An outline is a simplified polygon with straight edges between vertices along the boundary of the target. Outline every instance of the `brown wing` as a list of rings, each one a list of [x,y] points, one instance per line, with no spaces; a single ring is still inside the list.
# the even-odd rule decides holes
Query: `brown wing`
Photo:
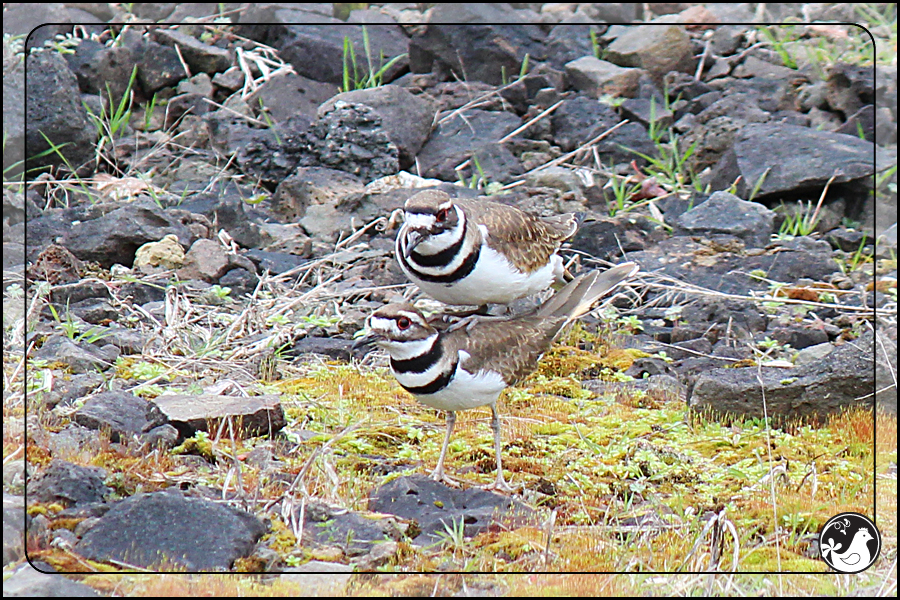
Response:
[[[541,355],[548,350],[556,334],[565,322],[564,318],[551,319],[532,317],[525,317],[512,320],[498,320],[476,321],[470,326],[450,331],[444,334],[443,341],[445,349],[452,352],[463,350],[471,356],[461,364],[466,370],[475,373],[482,369],[498,371],[509,386],[526,377],[535,369]]]
[[[488,201],[456,201],[475,222],[485,225],[489,229],[488,245],[509,257],[512,262],[527,272],[532,272],[544,266],[552,255],[558,250],[562,242],[573,235],[577,227],[574,215],[570,213],[542,218],[507,205]]]

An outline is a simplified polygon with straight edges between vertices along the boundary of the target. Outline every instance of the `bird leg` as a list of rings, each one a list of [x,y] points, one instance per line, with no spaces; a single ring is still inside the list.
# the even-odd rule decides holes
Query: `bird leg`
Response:
[[[501,455],[500,422],[498,412],[495,405],[491,405],[492,417],[491,426],[494,436],[494,442],[496,457],[496,466],[497,476],[494,482],[482,488],[490,491],[496,491],[504,493],[511,493],[515,492],[517,488],[512,487],[505,481],[502,470]]]
[[[459,483],[446,476],[443,469],[445,456],[447,451],[451,434],[455,425],[456,415],[454,411],[447,411],[446,421],[447,429],[440,456],[436,467],[430,476],[434,481],[442,482],[453,487],[460,487]]]

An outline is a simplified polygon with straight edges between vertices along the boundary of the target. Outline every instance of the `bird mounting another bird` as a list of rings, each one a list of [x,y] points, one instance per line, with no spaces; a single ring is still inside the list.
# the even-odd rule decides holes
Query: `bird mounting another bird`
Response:
[[[495,403],[504,389],[522,380],[536,368],[538,361],[564,327],[590,310],[594,302],[639,271],[636,263],[624,263],[603,272],[592,271],[574,279],[531,313],[513,318],[483,318],[474,316],[452,326],[425,318],[419,310],[407,303],[393,303],[376,310],[367,321],[369,336],[360,342],[373,342],[389,352],[392,372],[400,385],[425,405],[447,412],[447,430],[433,478],[454,485],[458,485],[444,474],[444,462],[457,411],[483,406],[491,406],[497,475],[495,481],[485,489],[514,492],[503,477],[501,458],[500,423]]]
[[[557,253],[562,243],[574,234],[577,228],[576,216],[570,213],[549,217],[537,217],[511,206],[489,201],[451,199],[447,193],[437,190],[425,190],[410,197],[405,204],[405,221],[398,234],[395,245],[396,256],[401,268],[410,280],[431,297],[445,304],[483,306],[491,303],[508,304],[514,300],[540,292],[555,283],[563,283],[565,271],[562,258]]]

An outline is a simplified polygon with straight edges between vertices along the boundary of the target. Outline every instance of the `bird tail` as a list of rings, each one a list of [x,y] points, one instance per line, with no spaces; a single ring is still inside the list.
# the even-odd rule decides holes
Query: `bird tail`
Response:
[[[538,311],[537,316],[544,318],[565,317],[567,323],[587,313],[596,301],[619,284],[634,275],[639,269],[638,265],[632,261],[615,266],[603,272],[595,270],[580,276],[569,283],[546,302]]]

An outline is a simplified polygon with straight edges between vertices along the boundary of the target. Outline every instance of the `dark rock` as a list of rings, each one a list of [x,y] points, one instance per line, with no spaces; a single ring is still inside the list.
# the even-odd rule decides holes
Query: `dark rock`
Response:
[[[160,448],[170,449],[176,445],[180,435],[177,429],[173,426],[169,424],[165,424],[154,428],[147,432],[139,436],[140,442],[152,448],[162,447]]]
[[[228,50],[206,44],[195,38],[177,29],[159,28],[150,28],[150,36],[152,40],[165,46],[176,47],[180,50],[181,55],[193,73],[204,73],[211,74],[224,71],[231,66],[231,57]]]
[[[34,358],[52,363],[56,363],[66,366],[72,374],[83,373],[91,373],[97,371],[105,371],[111,368],[119,353],[117,349],[112,346],[107,346],[100,348],[84,342],[76,342],[63,335],[54,335],[47,339],[35,353]]]
[[[304,519],[304,537],[318,545],[338,547],[348,556],[359,556],[371,552],[375,546],[388,540],[400,541],[406,528],[400,525],[395,518],[382,515],[366,515],[355,511],[337,510],[318,502],[306,503]],[[297,507],[296,511],[298,518],[301,508]]]
[[[305,217],[309,206],[324,205],[335,207],[343,200],[353,195],[361,195],[366,185],[361,178],[344,171],[320,167],[300,167],[295,173],[280,182],[272,199],[272,208],[280,216],[290,222],[294,222]]]
[[[236,268],[229,271],[219,279],[219,284],[223,286],[231,288],[234,296],[250,294],[256,289],[259,279],[255,272],[251,272],[244,268]]]
[[[793,348],[797,350],[825,343],[829,341],[829,335],[822,329],[793,325],[776,328],[768,333],[771,338],[783,344],[788,344]]]
[[[392,142],[379,114],[368,106],[340,101],[335,103],[333,110],[323,114],[311,128],[311,132],[316,138],[314,143],[321,163],[325,166],[357,175],[367,182],[399,171],[399,152],[397,146]]]
[[[169,46],[165,46],[152,41],[145,41],[139,52],[139,62],[138,79],[144,92],[151,96],[164,88],[173,87],[180,81],[188,77],[175,49]]]
[[[122,438],[146,432],[165,423],[165,419],[154,404],[148,402],[128,392],[105,392],[89,398],[83,406],[76,411],[74,415],[75,422],[87,428],[108,431],[113,442],[119,442]]]
[[[845,63],[836,63],[828,67],[826,88],[828,105],[834,110],[843,113],[846,118],[857,112],[865,106],[875,104],[875,70],[873,66],[853,65]]]
[[[434,71],[443,75],[442,79],[453,79],[452,74],[468,81],[479,81],[497,85],[504,83],[504,74],[508,81],[514,79],[520,72],[522,62],[528,53],[531,61],[542,61],[546,59],[545,34],[537,25],[522,24],[522,17],[506,4],[438,4],[433,8],[429,23],[419,35],[414,35],[409,42],[410,68],[413,72],[422,73]]]
[[[248,555],[267,528],[255,517],[244,511],[203,499],[186,497],[177,492],[157,492],[150,494],[138,494],[116,504],[89,530],[75,547],[75,551],[88,559],[102,561],[117,560],[140,567],[164,570],[172,565],[188,571],[229,570],[236,559]]]
[[[457,171],[463,179],[471,182],[473,176],[483,184],[493,182],[508,183],[525,171],[517,157],[503,144],[491,143],[481,146],[472,156],[472,163],[464,168]]]
[[[93,298],[80,301],[73,304],[69,304],[68,307],[56,307],[60,314],[67,309],[72,314],[88,323],[95,324],[100,324],[101,322],[116,321],[119,316],[119,311],[111,305],[108,301],[97,298]]]
[[[247,97],[247,104],[252,107],[258,107],[261,102],[267,112],[275,122],[281,123],[298,114],[307,118],[310,122],[316,118],[319,107],[330,98],[335,95],[335,84],[317,81],[292,73],[280,73],[273,76]]]
[[[229,188],[215,193],[209,193],[195,194],[188,200],[180,204],[179,208],[190,212],[204,215],[211,223],[215,223],[217,229],[225,229],[229,234],[241,247],[248,248],[258,247],[264,238],[259,225],[255,221],[256,217],[249,212],[240,190]]]
[[[897,386],[896,382],[897,362],[897,330],[894,325],[881,322],[877,327],[877,340],[875,346],[875,394],[877,406],[888,414],[897,415]]]
[[[550,117],[553,142],[566,152],[570,152],[582,144],[592,139],[616,124],[621,120],[616,111],[607,105],[582,95],[566,100]]]
[[[98,343],[111,345],[119,349],[122,354],[138,355],[142,354],[150,336],[147,334],[135,329],[129,329],[114,326],[114,327],[105,328],[99,333],[103,336]]]
[[[53,460],[50,466],[30,480],[27,487],[27,495],[30,503],[59,502],[66,506],[70,506],[102,501],[112,491],[103,484],[108,474],[103,469],[92,467],[85,467],[59,460]]]
[[[38,52],[27,56],[26,65],[28,72],[27,88],[25,153],[27,158],[26,168],[30,171],[48,165],[63,165],[67,162],[76,167],[93,158],[97,131],[82,103],[77,81],[62,56],[54,52]],[[40,155],[51,148],[47,140],[59,148],[59,153],[52,151],[44,155]]]
[[[475,109],[466,112],[465,116],[457,115],[448,121],[439,125],[419,153],[418,158],[419,167],[423,177],[432,177],[454,182],[458,180],[455,168],[469,158],[483,146],[496,142],[521,124],[519,119],[511,113],[487,111]]]
[[[689,37],[683,27],[669,24],[663,25],[649,24],[630,28],[622,35],[616,38],[607,48],[605,58],[610,62],[625,67],[637,67],[649,72],[657,83],[661,82],[666,74],[672,71],[692,72],[695,62]]]
[[[236,433],[246,436],[273,435],[286,425],[284,415],[278,396],[270,395],[245,397],[204,395],[164,395],[156,398],[150,402],[154,409],[176,428],[183,437],[192,437],[196,431],[215,432],[220,422],[225,419],[232,419]]]
[[[761,372],[755,368],[729,369],[715,369],[698,377],[689,400],[689,406],[695,410],[763,418],[763,389],[769,418],[778,424],[790,420],[802,420],[806,422],[840,412],[850,406],[875,407],[872,392],[875,382],[871,362],[874,349],[872,332],[868,332],[854,342],[843,344],[817,363],[788,370],[763,366]]]
[[[51,408],[61,403],[69,404],[88,395],[88,394],[102,386],[105,380],[102,375],[96,373],[75,374],[68,378],[60,378],[54,381],[53,389],[45,394],[43,399],[46,407]]]
[[[276,5],[259,5],[248,10],[241,19],[248,23],[265,23],[266,25],[245,25],[240,28],[241,34],[278,49],[280,57],[291,64],[297,74],[317,81],[343,85],[344,40],[348,39],[352,45],[360,71],[357,78],[368,76],[367,54],[363,42],[363,30],[361,25],[346,24],[338,20]],[[380,25],[366,27],[369,43],[369,52],[373,62],[373,71],[377,72],[393,58],[407,53],[408,39],[399,25]],[[408,67],[408,58],[401,58],[383,73],[382,83],[388,83]]]
[[[765,313],[760,312],[754,303],[735,300],[702,299],[685,306],[681,312],[681,318],[693,327],[699,327],[703,329],[707,338],[714,342],[728,334],[734,339],[747,339],[752,338],[752,333],[765,331],[768,324],[768,318]]]
[[[684,358],[696,356],[703,354],[710,354],[712,350],[712,343],[705,337],[699,337],[697,338],[675,342],[670,347],[666,347],[665,351],[667,355],[675,360],[679,360]]]
[[[564,70],[565,64],[584,56],[589,56],[593,54],[593,48],[590,31],[597,33],[600,29],[587,16],[576,14],[563,22],[553,27],[547,36],[545,43],[547,47],[548,62],[557,69]]]
[[[3,155],[4,178],[8,181],[13,181],[21,175],[24,168],[25,154],[25,91],[24,60],[16,60],[4,61],[3,76],[3,128],[5,141]],[[4,207],[6,204],[6,193],[4,193]],[[4,26],[7,18],[4,14]],[[4,208],[4,218],[7,212]]]
[[[675,372],[664,359],[653,357],[637,358],[626,371],[625,375],[640,379],[658,375],[666,375],[673,376]]]
[[[721,233],[738,237],[751,247],[761,247],[768,245],[773,229],[775,214],[760,204],[743,200],[725,191],[715,193],[706,201],[679,216],[675,221],[677,228],[676,232],[691,235],[707,235]]]
[[[848,117],[845,123],[834,131],[838,133],[860,137],[860,136],[867,141],[874,143],[878,140],[883,144],[887,141],[884,136],[878,136],[876,133],[876,114],[874,105],[866,105],[861,108],[855,113]]]
[[[289,351],[292,355],[299,356],[305,354],[318,354],[349,362],[353,345],[353,341],[339,338],[317,337],[307,337],[300,338]]]
[[[673,113],[664,107],[664,103],[653,98],[635,98],[625,100],[620,107],[623,117],[635,122],[637,122],[648,128],[652,125],[659,130],[669,127],[673,122]]]
[[[127,265],[132,264],[137,248],[146,243],[158,241],[168,234],[175,234],[178,238],[179,243],[186,247],[190,246],[194,236],[183,223],[178,211],[166,210],[137,203],[133,203],[114,210],[101,217],[72,225],[61,243],[81,260],[95,261],[107,268],[116,263]]]
[[[595,145],[602,164],[614,164],[635,162],[641,166],[648,164],[647,160],[642,157],[637,153],[652,157],[657,157],[659,153],[657,147],[650,138],[646,129],[638,123],[629,122],[617,129]]]
[[[623,256],[622,252],[631,252],[643,250],[649,242],[655,241],[660,235],[654,232],[655,226],[644,217],[632,217],[626,216],[586,222],[580,225],[570,242],[571,248],[602,260],[609,260]]]
[[[726,154],[719,163],[731,161],[737,171],[717,166],[710,183],[714,189],[727,188],[737,178],[730,176],[735,172],[742,177],[736,194],[746,197],[759,182],[757,196],[759,200],[789,192],[821,188],[835,175],[834,185],[870,176],[882,167],[875,166],[886,164],[887,157],[880,148],[855,136],[818,131],[802,127],[780,124],[750,124],[743,128],[736,137],[733,153]]]
[[[273,275],[278,275],[288,271],[308,262],[307,259],[297,255],[280,252],[273,252],[253,249],[243,254],[248,258],[257,266],[258,273],[266,270]]]
[[[830,231],[828,235],[828,240],[833,248],[853,253],[857,252],[861,246],[866,247],[874,245],[875,240],[872,235],[866,232],[841,227]]]
[[[143,305],[152,302],[159,302],[165,299],[166,292],[165,287],[158,285],[153,285],[139,281],[123,283],[119,291],[119,296],[123,299],[130,299],[133,304],[138,305]]]
[[[29,280],[43,280],[55,285],[66,284],[78,281],[82,277],[84,270],[84,264],[64,247],[57,244],[50,244],[40,252],[33,264],[26,270]]]
[[[425,476],[415,475],[400,477],[378,488],[370,498],[368,508],[373,511],[395,515],[405,519],[414,520],[418,525],[419,534],[414,540],[418,545],[439,541],[439,534],[446,531],[445,527],[452,527],[462,519],[466,538],[499,526],[498,520],[508,525],[518,519],[527,519],[533,513],[530,508],[509,498],[476,488],[461,490],[450,488]]]
[[[414,95],[402,87],[394,85],[386,85],[376,88],[356,90],[336,95],[320,106],[317,113],[320,118],[332,111],[337,102],[368,106],[381,117],[381,124],[389,139],[397,146],[399,153],[400,167],[405,169],[413,165],[416,156],[430,135],[436,109],[435,102],[427,95]]]

